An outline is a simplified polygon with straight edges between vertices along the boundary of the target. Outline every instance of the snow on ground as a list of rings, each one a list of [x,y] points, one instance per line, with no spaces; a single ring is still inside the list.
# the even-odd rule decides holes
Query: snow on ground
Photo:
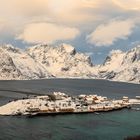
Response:
[[[24,100],[21,100],[13,101],[1,107],[0,108],[0,115],[15,115],[19,113],[26,114],[26,110],[27,112],[28,108],[32,107],[33,108],[43,108],[45,103],[43,100],[39,99],[28,99]]]

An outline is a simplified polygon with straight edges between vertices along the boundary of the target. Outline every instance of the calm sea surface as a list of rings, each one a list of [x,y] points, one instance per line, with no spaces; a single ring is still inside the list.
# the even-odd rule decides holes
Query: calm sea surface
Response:
[[[25,117],[6,117],[0,116],[0,140],[122,140],[128,136],[135,136],[140,135],[140,111],[124,109],[125,110],[104,113],[96,114],[82,114],[47,116],[29,118]],[[83,80],[77,79],[79,80],[57,79],[53,79],[49,80],[45,80],[23,81],[0,81],[0,106],[11,100],[25,97],[30,94],[47,94],[54,91],[59,91],[67,93],[71,95],[86,94],[96,94],[106,96],[110,98],[119,98],[123,96],[136,97],[134,96],[140,95],[140,85],[115,82],[113,82],[102,80]]]

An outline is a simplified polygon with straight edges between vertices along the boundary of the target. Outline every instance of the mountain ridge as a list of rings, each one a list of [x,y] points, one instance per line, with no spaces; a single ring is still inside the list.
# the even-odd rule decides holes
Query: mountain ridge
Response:
[[[140,45],[126,52],[123,52],[119,50],[112,50],[105,60],[103,64],[99,65],[94,65],[90,57],[82,53],[77,52],[75,48],[68,44],[62,44],[55,46],[44,44],[33,46],[23,50],[22,50],[11,45],[0,45],[0,80],[27,80],[34,79],[59,78],[87,78],[104,79],[116,81],[129,82],[136,83],[140,83]]]

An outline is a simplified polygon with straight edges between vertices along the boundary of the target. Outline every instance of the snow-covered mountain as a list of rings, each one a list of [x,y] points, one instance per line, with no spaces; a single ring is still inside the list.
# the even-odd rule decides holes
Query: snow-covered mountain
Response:
[[[132,82],[136,83],[140,83],[140,46],[138,46],[134,48],[127,52],[122,52],[118,50],[114,51],[111,52],[109,56],[108,55],[104,63],[105,64],[100,65],[100,66],[98,70],[98,77],[101,78],[113,80],[117,81]]]
[[[17,79],[15,78],[21,79],[23,76],[19,70],[17,69],[16,68],[15,64],[14,64],[12,59],[9,55],[9,54],[5,52],[1,47],[0,49],[0,79],[4,80],[11,79]]]
[[[1,46],[0,47],[0,79],[10,80],[13,79],[31,79],[46,78],[51,77],[51,73],[50,75],[47,70],[41,64],[37,62],[31,57],[28,54],[21,50],[17,48],[15,48],[11,45],[3,45]]]
[[[88,77],[95,77],[94,73],[90,72],[95,70],[92,68],[94,67],[89,56],[85,56],[87,55],[81,53],[77,53],[74,47],[70,45],[66,44],[62,44],[58,46],[57,46],[39,45],[29,48],[26,51],[28,54],[38,62],[42,64],[51,74],[57,77],[63,77],[67,78],[72,77],[83,77],[81,78]]]
[[[4,45],[0,46],[0,79],[4,80],[17,79],[17,80],[22,79],[33,79],[50,78],[54,77],[61,78],[96,78],[120,81],[138,83],[140,83],[140,45],[134,48],[127,52],[123,52],[119,50],[114,50],[110,52],[103,64],[97,66],[92,64],[90,57],[82,53],[78,53],[73,46],[66,44],[62,44],[58,46],[44,45],[39,45],[31,47],[25,50],[21,50],[10,45]]]

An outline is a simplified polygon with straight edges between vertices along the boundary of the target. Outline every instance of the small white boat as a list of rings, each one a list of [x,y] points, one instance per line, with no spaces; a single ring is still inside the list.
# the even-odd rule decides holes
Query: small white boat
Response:
[[[136,96],[136,99],[140,99],[140,96]]]
[[[140,108],[132,108],[133,110],[140,111]]]
[[[99,115],[101,113],[95,112],[96,115]]]

